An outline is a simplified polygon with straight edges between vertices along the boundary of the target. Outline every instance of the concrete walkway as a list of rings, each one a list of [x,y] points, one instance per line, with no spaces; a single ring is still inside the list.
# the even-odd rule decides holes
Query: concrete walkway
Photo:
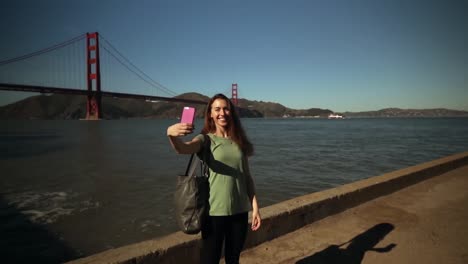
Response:
[[[384,196],[313,223],[302,228],[243,252],[241,256],[241,264],[262,263],[285,263],[308,264],[334,263],[357,264],[374,263],[385,264],[389,263],[462,264],[468,263],[468,165],[459,168],[429,179],[386,196]]]

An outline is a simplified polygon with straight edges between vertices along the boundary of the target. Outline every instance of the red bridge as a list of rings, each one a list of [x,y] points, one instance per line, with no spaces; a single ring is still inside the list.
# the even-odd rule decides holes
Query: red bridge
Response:
[[[157,82],[134,65],[98,33],[94,32],[85,34],[59,44],[22,56],[11,59],[0,61],[0,90],[46,93],[74,94],[87,96],[87,107],[86,120],[96,120],[102,118],[102,109],[101,98],[104,96],[122,98],[132,98],[153,101],[160,101],[183,102],[193,104],[204,104],[208,102],[174,97],[176,93]],[[231,90],[233,103],[237,105],[238,96],[237,84],[232,84]],[[129,87],[134,87],[129,92]]]

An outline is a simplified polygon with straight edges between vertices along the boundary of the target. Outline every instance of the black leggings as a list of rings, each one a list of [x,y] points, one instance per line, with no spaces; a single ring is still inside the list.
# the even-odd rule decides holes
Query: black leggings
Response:
[[[220,260],[223,242],[225,243],[224,252],[226,264],[232,264],[239,263],[239,257],[244,245],[247,233],[248,225],[248,212],[238,214],[229,216],[209,216],[207,222],[202,229],[202,242],[201,259],[200,263],[207,264],[218,264]]]

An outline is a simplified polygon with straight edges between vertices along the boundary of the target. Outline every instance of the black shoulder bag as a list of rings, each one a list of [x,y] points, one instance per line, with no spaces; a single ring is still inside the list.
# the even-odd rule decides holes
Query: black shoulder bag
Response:
[[[176,222],[183,232],[187,234],[196,234],[200,232],[205,219],[209,211],[209,204],[208,200],[209,196],[209,181],[208,183],[209,171],[206,162],[208,160],[210,149],[210,139],[207,135],[203,134],[204,138],[204,143],[199,153],[191,155],[185,174],[185,175],[177,175],[177,184],[174,198],[175,204]]]

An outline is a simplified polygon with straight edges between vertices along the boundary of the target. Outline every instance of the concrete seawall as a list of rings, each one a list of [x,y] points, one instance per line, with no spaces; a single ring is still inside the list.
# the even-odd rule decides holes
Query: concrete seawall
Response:
[[[263,217],[262,227],[258,232],[249,232],[246,244],[246,249],[291,232],[313,222],[356,206],[379,197],[390,194],[406,187],[468,164],[468,152],[465,152],[385,174],[344,185],[331,189],[302,196],[260,209]],[[197,263],[199,251],[199,244],[200,236],[191,236],[178,232],[166,236],[114,249],[73,261],[68,263],[187,263],[187,259],[192,263]]]

